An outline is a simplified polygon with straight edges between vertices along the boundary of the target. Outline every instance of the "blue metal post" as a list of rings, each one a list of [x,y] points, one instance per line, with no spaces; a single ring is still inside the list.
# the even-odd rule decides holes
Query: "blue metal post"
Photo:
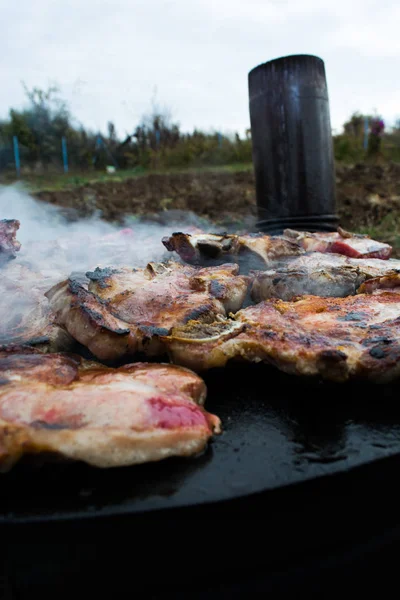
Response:
[[[19,149],[18,140],[17,136],[13,136],[13,142],[14,154],[15,164],[17,175],[17,177],[20,177],[20,162]]]
[[[368,146],[368,141],[369,125],[369,121],[368,117],[365,117],[364,126],[364,142],[363,144],[364,150],[367,150]]]
[[[218,145],[220,149],[222,146],[222,137],[221,133],[219,133],[217,134],[218,138]]]
[[[158,148],[160,144],[160,140],[161,136],[160,131],[157,129],[155,132],[156,143],[156,147]]]
[[[95,146],[95,154],[93,157],[92,161],[93,165],[95,165],[97,161],[97,150],[99,150],[101,148],[102,144],[102,140],[99,134],[96,139]]]
[[[62,139],[62,152],[63,160],[64,172],[67,173],[68,173],[69,168],[68,165],[68,159],[67,144],[65,136],[63,136]]]

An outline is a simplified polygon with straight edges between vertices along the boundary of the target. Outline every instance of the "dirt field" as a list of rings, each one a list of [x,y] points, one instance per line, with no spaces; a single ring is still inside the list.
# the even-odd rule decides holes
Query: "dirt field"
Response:
[[[80,215],[89,215],[98,209],[105,220],[118,221],[121,215],[152,213],[173,209],[188,210],[219,223],[243,223],[256,215],[254,180],[253,172],[249,170],[236,172],[210,171],[195,173],[191,172],[160,175],[149,175],[117,181],[96,182],[71,189],[37,192],[35,196],[42,200],[62,206],[77,209]],[[342,226],[351,230],[364,232],[389,241],[400,249],[400,164],[375,165],[359,164],[354,166],[338,165],[336,170],[338,209]]]

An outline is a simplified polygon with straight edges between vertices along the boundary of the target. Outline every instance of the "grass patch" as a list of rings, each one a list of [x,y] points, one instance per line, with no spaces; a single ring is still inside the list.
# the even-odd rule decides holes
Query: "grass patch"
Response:
[[[360,227],[359,232],[367,235],[376,240],[388,243],[393,246],[394,252],[395,255],[400,256],[400,214],[387,214],[378,225],[367,227]]]

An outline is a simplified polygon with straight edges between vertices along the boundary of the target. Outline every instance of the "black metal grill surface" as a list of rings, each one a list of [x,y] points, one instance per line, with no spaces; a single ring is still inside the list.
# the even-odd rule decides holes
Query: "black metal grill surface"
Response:
[[[9,523],[138,513],[180,507],[190,507],[247,497],[261,492],[267,495],[277,490],[292,490],[294,484],[311,482],[332,474],[350,471],[356,467],[370,465],[382,458],[400,456],[400,409],[398,401],[399,385],[349,384],[332,384],[288,376],[266,365],[238,365],[208,373],[205,377],[209,392],[207,408],[222,418],[224,433],[215,438],[204,454],[196,458],[172,459],[150,464],[110,470],[94,469],[82,464],[18,464],[11,472],[1,475],[0,522]]]

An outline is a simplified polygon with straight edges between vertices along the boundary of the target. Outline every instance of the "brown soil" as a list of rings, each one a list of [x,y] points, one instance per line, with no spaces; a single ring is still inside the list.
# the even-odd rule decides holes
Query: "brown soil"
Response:
[[[390,217],[397,222],[400,218],[400,164],[370,165],[362,163],[354,166],[337,166],[337,191],[338,209],[343,227],[347,227],[354,230],[362,228],[375,228],[381,226],[382,220]]]
[[[229,218],[235,221],[253,217],[256,213],[254,181],[253,171],[229,172],[209,172],[151,175],[119,181],[98,182],[71,189],[39,192],[35,194],[37,198],[63,207],[76,209],[80,215],[86,216],[100,210],[105,220],[118,221],[123,215],[132,214],[157,213],[164,210],[188,210],[217,222]],[[400,221],[400,164],[371,165],[363,163],[352,166],[338,165],[336,171],[338,209],[342,226],[351,230],[369,229],[379,227],[384,219],[389,217]]]
[[[157,213],[164,210],[188,210],[214,221],[229,216],[239,219],[255,214],[254,178],[251,172],[243,171],[234,173],[216,172],[182,173],[144,176],[120,181],[98,182],[72,189],[39,192],[35,194],[39,199],[65,207],[77,209],[80,215],[89,215],[95,210],[100,210],[104,219],[114,221],[126,214],[140,214]]]

